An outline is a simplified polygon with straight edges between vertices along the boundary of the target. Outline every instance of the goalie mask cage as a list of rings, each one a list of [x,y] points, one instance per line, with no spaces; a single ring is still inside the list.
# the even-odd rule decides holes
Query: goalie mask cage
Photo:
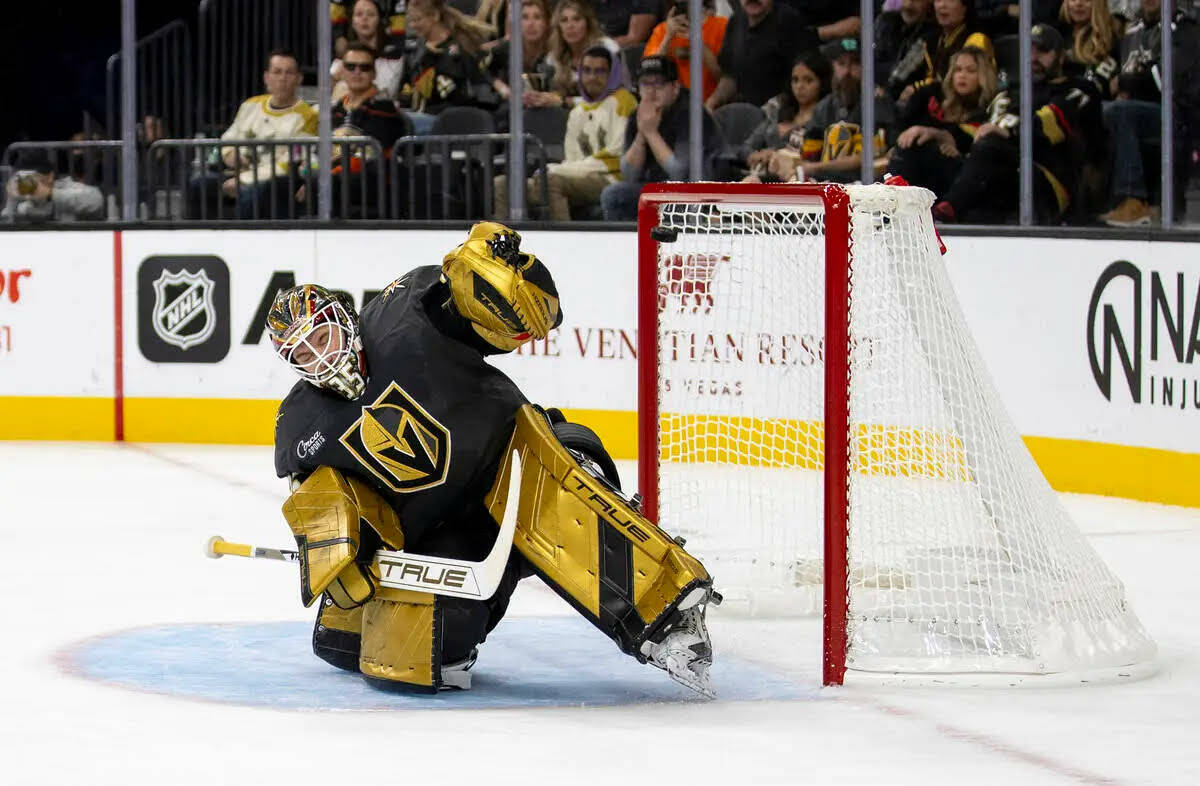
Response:
[[[909,186],[654,184],[644,190],[639,209],[639,471],[645,511],[705,562],[729,605],[760,615],[824,612],[823,682],[840,685],[847,669],[886,674],[1059,675],[1088,679],[1152,660],[1156,649],[1127,604],[1123,587],[1082,536],[1043,477],[1001,405],[954,296],[930,214],[932,194]]]

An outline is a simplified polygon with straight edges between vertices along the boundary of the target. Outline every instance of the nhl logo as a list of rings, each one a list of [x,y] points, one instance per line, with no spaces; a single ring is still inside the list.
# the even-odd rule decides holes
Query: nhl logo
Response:
[[[137,323],[138,345],[145,359],[157,363],[217,363],[226,357],[230,349],[230,304],[231,282],[228,267],[221,258],[210,255],[164,255],[145,258],[137,271]]]
[[[202,343],[212,336],[217,323],[213,298],[215,285],[203,269],[194,274],[185,269],[173,273],[164,269],[153,285],[155,297],[152,314],[152,325],[155,332],[162,341],[185,350]]]

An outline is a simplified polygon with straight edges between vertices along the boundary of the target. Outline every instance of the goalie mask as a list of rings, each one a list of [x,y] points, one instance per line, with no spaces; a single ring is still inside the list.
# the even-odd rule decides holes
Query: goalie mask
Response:
[[[350,400],[359,398],[365,390],[362,345],[358,330],[358,319],[352,303],[344,293],[336,293],[314,284],[306,284],[279,291],[265,321],[275,352],[305,380],[318,387],[328,389]]]

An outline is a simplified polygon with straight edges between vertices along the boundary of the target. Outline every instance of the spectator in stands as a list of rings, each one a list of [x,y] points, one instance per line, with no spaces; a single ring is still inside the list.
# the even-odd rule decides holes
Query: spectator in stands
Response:
[[[1159,71],[1161,56],[1161,0],[1142,0],[1140,16],[1125,35],[1119,46],[1120,73],[1109,83],[1116,99],[1103,107],[1104,122],[1111,133],[1114,156],[1112,172],[1112,192],[1116,207],[1100,216],[1101,220],[1113,226],[1137,226],[1151,224],[1152,217],[1141,149],[1145,141],[1159,139],[1161,134],[1161,96]],[[1195,123],[1194,117],[1199,103],[1197,58],[1200,54],[1200,28],[1181,11],[1173,19],[1174,32],[1175,116],[1178,126],[1174,131],[1178,143],[1188,143],[1187,127]]]
[[[355,42],[367,45],[376,53],[374,83],[381,96],[385,98],[395,98],[398,94],[402,77],[405,39],[403,24],[403,10],[398,17],[388,18],[377,0],[354,0],[349,26],[342,22],[344,33],[335,37],[334,59],[331,70],[334,81],[333,100],[337,101],[348,88],[347,75],[341,61],[348,45]],[[331,13],[340,8],[340,16],[345,16],[345,7],[334,2],[331,6]]]
[[[613,39],[620,48],[644,44],[647,40],[652,30],[661,17],[661,0],[593,0],[593,6],[601,28],[605,35]]]
[[[667,19],[654,28],[644,50],[643,56],[660,55],[671,57],[675,61],[683,87],[692,90],[690,70],[690,29],[687,0],[678,0],[670,7]],[[704,19],[702,24],[701,39],[704,44],[702,55],[703,78],[702,83],[702,99],[707,100],[716,88],[720,73],[720,67],[717,59],[721,51],[728,19],[715,13],[715,0],[703,0]]]
[[[620,162],[625,142],[627,125],[637,106],[637,99],[622,85],[618,64],[606,47],[597,45],[585,52],[580,67],[581,98],[568,115],[565,138],[565,161],[548,165],[549,220],[569,221],[573,210],[578,211],[599,205],[602,190],[620,177]],[[495,179],[496,214],[502,220],[508,217],[507,178],[502,175]],[[531,207],[539,204],[541,190],[535,178],[529,178],[526,193]]]
[[[407,29],[419,42],[406,60],[405,71],[408,77],[401,94],[401,102],[409,105],[415,133],[427,135],[432,129],[436,115],[449,106],[472,106],[494,111],[501,100],[480,68],[477,58],[489,29],[486,25],[447,5],[444,0],[410,0],[407,9]]]
[[[862,71],[858,39],[848,38],[827,45],[825,51],[832,62],[832,91],[814,107],[812,117],[804,128],[800,152],[783,148],[774,153],[768,165],[768,174],[783,181],[825,180],[840,182],[856,182],[861,176],[862,148],[861,80]],[[874,159],[873,165],[877,175],[882,173],[885,166],[894,123],[892,102],[882,97],[875,97]]]
[[[774,95],[779,86],[787,81],[795,55],[816,48],[824,41],[857,34],[859,21],[857,16],[843,18],[831,24],[819,25],[812,23],[793,6],[779,3],[774,0],[740,0],[740,11],[730,19],[719,59],[721,74],[717,87],[704,104],[711,111],[726,103],[737,101],[762,105]]]
[[[764,175],[775,151],[788,148],[798,154],[803,150],[803,130],[811,120],[817,104],[831,92],[832,66],[820,51],[812,50],[801,55],[794,61],[788,89],[768,101],[763,107],[766,117],[739,148],[739,157],[749,171],[759,179]]]
[[[343,218],[341,192],[344,186],[347,190],[347,202],[354,214],[377,218],[381,205],[361,204],[361,178],[367,178],[368,184],[376,182],[378,170],[388,159],[392,147],[408,127],[403,114],[392,100],[382,96],[373,81],[376,58],[370,47],[356,40],[347,45],[342,56],[348,90],[331,108],[331,123],[335,136],[370,136],[380,143],[381,157],[376,159],[371,148],[355,147],[348,150],[335,143],[333,147],[333,212]],[[296,197],[301,202],[307,201],[307,185],[302,185]],[[369,200],[376,196],[374,189],[369,184],[365,190]]]
[[[680,85],[674,61],[661,55],[642,59],[638,81],[641,101],[635,113],[635,121],[626,126],[625,150],[620,163],[621,181],[610,184],[602,191],[601,202],[605,220],[632,220],[636,218],[637,204],[644,183],[687,179],[689,173],[690,133],[688,91]],[[714,154],[721,148],[720,132],[708,112],[702,115],[703,160],[707,171]]]
[[[952,57],[950,71],[940,84],[924,86],[898,107],[898,135],[896,145],[891,154],[888,169],[893,174],[904,177],[908,183],[928,188],[940,196],[945,194],[953,183],[981,125],[987,120],[989,107],[997,92],[998,80],[994,63],[988,53],[973,47],[965,47]]]
[[[973,13],[972,0],[933,0],[934,14],[938,29],[928,34],[925,40],[925,54],[926,68],[921,80],[905,88],[900,97],[905,100],[917,89],[926,85],[939,83],[945,78],[951,57],[964,46],[971,45],[991,54],[993,50],[990,40],[983,32]]]
[[[547,0],[522,0],[523,73],[526,79],[524,96],[527,104],[530,90],[545,90],[548,71],[545,67],[549,49],[550,27],[550,14]],[[510,42],[506,38],[484,56],[483,66],[491,79],[493,87],[503,100],[507,100],[511,93],[509,78]]]
[[[1062,0],[1059,16],[1060,30],[1068,42],[1065,54],[1064,73],[1070,76],[1082,77],[1093,83],[1101,97],[1107,100],[1111,98],[1110,83],[1118,70],[1114,56],[1116,47],[1115,22],[1109,11],[1107,0]]]
[[[14,172],[6,185],[6,200],[0,218],[6,221],[37,222],[55,221],[66,222],[81,220],[101,220],[105,218],[104,197],[100,189],[75,180],[69,176],[57,177],[46,150],[24,150],[18,157]]]
[[[590,4],[583,0],[559,0],[554,10],[551,28],[550,51],[547,62],[553,73],[547,90],[527,93],[526,106],[538,107],[553,106],[571,107],[579,97],[578,71],[584,52],[596,45],[603,45],[613,54],[614,64],[620,64],[620,47],[613,39],[605,35]],[[627,83],[622,67],[622,82]]]
[[[875,70],[877,81],[893,99],[898,98],[905,87],[921,79],[927,72],[925,57],[925,40],[938,29],[932,15],[932,0],[902,0],[898,11],[886,11],[880,14],[875,24]]]
[[[1061,35],[1050,24],[1038,24],[1031,29],[1034,121],[1033,119],[1034,210],[1040,222],[1061,222],[1078,190],[1083,167],[1089,155],[1105,145],[1099,97],[1089,81],[1063,75],[1064,45]],[[1012,89],[1000,93],[992,103],[989,121],[980,126],[957,179],[933,209],[935,219],[945,222],[970,220],[979,223],[1004,219],[1015,213],[1019,197],[1019,96]]]
[[[237,200],[237,214],[242,218],[263,217],[287,218],[293,210],[292,194],[285,182],[275,182],[286,177],[290,164],[290,151],[287,146],[258,145],[221,148],[218,171],[207,171],[191,178],[188,184],[188,217],[216,217],[218,200]],[[296,95],[301,78],[297,56],[287,50],[275,50],[269,54],[263,80],[269,93],[252,97],[242,103],[233,122],[222,135],[221,139],[272,139],[315,136],[317,128],[317,111]]]

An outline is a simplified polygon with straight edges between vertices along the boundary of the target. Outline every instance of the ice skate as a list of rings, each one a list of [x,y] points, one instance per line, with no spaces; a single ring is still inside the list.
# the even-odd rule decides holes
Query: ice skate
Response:
[[[473,648],[466,658],[456,662],[443,665],[441,672],[442,682],[441,690],[469,690],[471,686],[471,677],[470,670],[478,658],[478,648]]]
[[[704,617],[706,605],[709,599],[708,590],[698,589],[680,605],[685,606],[676,611],[677,618],[666,627],[666,632],[659,642],[647,641],[642,645],[641,650],[651,664],[666,671],[671,678],[708,698],[715,698],[716,694],[711,684],[708,672],[712,662],[712,648]]]

